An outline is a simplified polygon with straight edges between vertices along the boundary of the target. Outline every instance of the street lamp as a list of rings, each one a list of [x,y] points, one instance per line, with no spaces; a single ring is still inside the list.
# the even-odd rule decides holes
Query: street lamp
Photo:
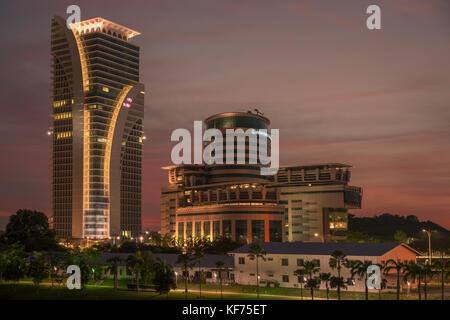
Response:
[[[325,242],[324,239],[324,237],[319,235],[318,233],[314,233],[314,237],[320,237],[320,238],[323,244]]]
[[[423,229],[422,231],[427,233],[428,237],[429,250],[428,251],[429,255],[428,253],[429,258],[428,263],[431,264],[432,255],[431,248],[431,234],[433,230],[429,229]]]

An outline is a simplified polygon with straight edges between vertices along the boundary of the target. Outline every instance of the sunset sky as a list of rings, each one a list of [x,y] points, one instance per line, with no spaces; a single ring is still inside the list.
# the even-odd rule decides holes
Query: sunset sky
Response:
[[[272,122],[272,128],[280,128],[280,162],[285,165],[333,162],[353,164],[351,184],[363,187],[363,209],[352,211],[357,215],[370,216],[386,212],[404,215],[415,214],[422,220],[432,220],[450,229],[450,2],[445,0],[396,0],[290,1],[244,0],[50,1],[17,1],[2,1],[0,5],[1,62],[0,155],[0,229],[4,228],[9,216],[20,208],[36,209],[51,215],[51,142],[46,133],[50,125],[50,22],[53,15],[66,16],[67,5],[76,4],[81,7],[81,20],[100,16],[139,31],[143,34],[131,40],[141,46],[141,79],[146,88],[145,136],[143,179],[143,226],[156,231],[159,227],[159,203],[160,187],[167,183],[167,173],[159,168],[170,164],[170,133],[177,128],[193,129],[193,120],[202,120],[213,114],[228,111],[244,111],[258,107]],[[371,3],[381,6],[382,29],[374,31],[366,29],[366,9]]]

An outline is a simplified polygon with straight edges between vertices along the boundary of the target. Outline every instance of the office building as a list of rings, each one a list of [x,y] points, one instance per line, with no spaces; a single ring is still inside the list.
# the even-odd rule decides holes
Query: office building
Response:
[[[416,262],[416,256],[421,254],[407,245],[402,243],[313,243],[288,242],[284,243],[260,243],[261,247],[266,251],[265,261],[259,260],[260,286],[270,285],[295,288],[305,287],[308,275],[298,276],[293,273],[297,270],[303,268],[304,262],[309,261],[315,262],[316,266],[320,268],[320,273],[329,273],[337,277],[337,270],[330,267],[330,258],[334,251],[342,251],[350,261],[369,261],[373,264],[382,264],[390,260],[405,262]],[[249,244],[229,253],[234,256],[234,278],[236,283],[243,285],[256,285],[256,261],[248,258]],[[352,277],[350,268],[343,266],[341,270],[341,275],[344,279],[348,291],[365,291],[365,278]],[[380,275],[387,281],[386,288],[392,291],[396,286],[396,271],[392,270],[386,275]],[[317,289],[326,290],[326,283],[322,281]],[[402,283],[402,288],[407,289],[407,283]]]
[[[350,165],[338,163],[326,163],[320,164],[290,166],[282,167],[274,177],[274,182],[272,186],[280,191],[280,204],[285,205],[285,215],[286,237],[287,241],[318,242],[332,242],[345,239],[349,209],[360,209],[362,201],[362,188],[348,185],[351,177]]]
[[[49,134],[53,136],[52,169],[53,174],[52,193],[52,225],[58,237],[100,239],[115,236],[130,237],[141,233],[141,189],[144,101],[144,86],[140,83],[139,62],[140,47],[130,41],[138,32],[102,18],[88,19],[72,25],[70,29],[66,26],[66,21],[60,17],[53,17],[51,25],[51,37],[52,125]]]
[[[173,235],[180,239],[187,239],[195,237],[208,237],[212,240],[221,237],[245,243],[257,241],[285,241],[284,220],[284,206],[279,204],[279,190],[274,187],[268,188],[271,177],[260,175],[261,164],[249,164],[249,142],[247,137],[245,149],[245,164],[181,165],[176,165],[164,167],[168,172],[169,181],[170,185],[162,188],[161,204],[161,233]],[[232,112],[211,116],[205,120],[205,127],[221,130],[224,134],[226,129],[267,129],[270,124],[269,119],[258,114],[241,112]]]
[[[169,186],[162,187],[161,204],[161,234],[169,234],[178,238],[210,236],[211,239],[222,236],[238,241],[246,242],[263,241],[274,241],[276,235],[277,239],[282,241],[323,242],[331,242],[344,240],[347,228],[348,210],[361,208],[362,198],[362,188],[350,186],[351,165],[337,163],[330,163],[306,165],[282,166],[275,175],[265,176],[260,174],[260,165],[248,164],[248,139],[246,140],[246,164],[206,165],[178,165],[163,167],[168,170]],[[267,129],[271,121],[259,114],[234,112],[215,115],[205,120],[206,127],[222,130],[240,128]],[[284,232],[280,238],[279,234],[281,228]],[[282,218],[279,211],[283,212]]]

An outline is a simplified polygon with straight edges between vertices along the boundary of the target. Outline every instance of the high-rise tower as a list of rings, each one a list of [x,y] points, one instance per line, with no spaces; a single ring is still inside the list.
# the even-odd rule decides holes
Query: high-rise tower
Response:
[[[99,239],[114,236],[130,237],[141,233],[141,188],[144,103],[144,88],[139,79],[139,47],[128,40],[140,33],[102,18],[88,19],[72,25],[70,29],[66,26],[66,21],[59,17],[53,17],[51,26],[52,84],[52,124],[53,146],[52,161],[53,181],[52,192],[53,226],[58,237],[88,238]]]

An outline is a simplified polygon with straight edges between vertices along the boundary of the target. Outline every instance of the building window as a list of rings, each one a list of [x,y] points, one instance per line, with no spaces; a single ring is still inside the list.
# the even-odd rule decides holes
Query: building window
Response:
[[[351,278],[348,278],[347,281],[347,285],[350,286],[355,286],[355,280]]]
[[[285,282],[289,282],[289,276],[287,275],[282,275],[282,281]]]
[[[232,237],[232,231],[231,233],[232,228],[232,224],[231,220],[223,220],[222,223],[222,233],[223,237],[227,239],[231,239]]]
[[[239,257],[238,262],[240,264],[245,264],[245,257]]]
[[[195,236],[197,237],[201,237],[201,222],[195,222]]]
[[[187,239],[192,238],[192,222],[190,221],[191,222],[187,222],[186,225],[186,237]]]
[[[250,273],[249,276],[255,276],[255,274],[254,273]]]
[[[219,238],[220,234],[220,221],[213,221],[213,240],[217,240],[215,239]]]
[[[252,242],[264,242],[265,240],[265,235],[264,220],[252,220]]]
[[[282,258],[281,263],[282,266],[288,266],[288,258]]]
[[[318,259],[314,259],[313,262],[317,267],[320,267],[320,260]]]
[[[178,225],[178,238],[182,238],[180,239],[184,238],[184,222],[179,222]]]
[[[278,220],[270,220],[269,223],[269,241],[274,242],[281,242],[282,240],[282,222]]]
[[[236,241],[240,243],[247,243],[247,221],[245,220],[236,220],[235,225],[235,231]]]
[[[205,237],[209,237],[211,233],[211,223],[209,221],[205,221],[204,223],[203,221],[203,236]]]
[[[297,266],[303,266],[304,264],[304,259],[297,259]]]

